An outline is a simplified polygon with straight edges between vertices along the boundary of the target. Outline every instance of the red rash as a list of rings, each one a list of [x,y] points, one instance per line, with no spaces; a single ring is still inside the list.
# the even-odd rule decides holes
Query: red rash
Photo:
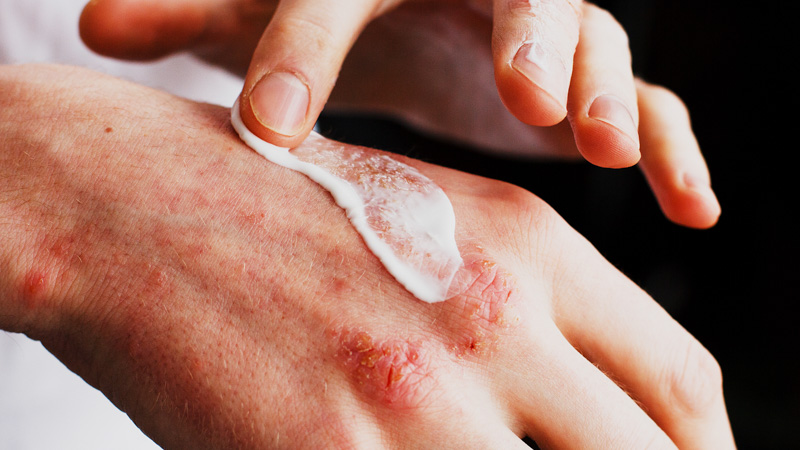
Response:
[[[43,303],[48,282],[48,275],[44,272],[37,270],[32,270],[24,278],[22,291],[24,303],[29,309],[34,309],[38,306]]]
[[[452,350],[460,358],[466,354],[480,354],[496,342],[502,330],[513,324],[517,318],[511,310],[517,296],[517,292],[513,277],[498,267],[496,263],[483,258],[465,261],[465,265],[457,275],[458,290],[462,293],[444,302],[443,306],[447,312],[444,316],[456,332],[454,336],[455,341]]]
[[[414,409],[422,406],[422,401],[432,389],[434,385],[431,370],[422,345],[398,339],[376,340],[368,333],[362,331],[344,335],[340,355],[350,372],[353,381],[362,392],[373,399],[381,401],[384,405],[397,409]]]

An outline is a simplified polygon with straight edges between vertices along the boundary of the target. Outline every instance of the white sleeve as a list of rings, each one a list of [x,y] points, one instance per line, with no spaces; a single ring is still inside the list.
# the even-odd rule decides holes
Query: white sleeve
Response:
[[[88,0],[0,0],[0,64],[35,62],[50,62],[82,66],[170,92],[194,100],[226,106],[231,106],[240,92],[243,81],[228,72],[205,63],[189,55],[181,55],[149,63],[132,63],[99,56],[84,46],[78,35],[78,20],[83,6]]]
[[[97,449],[150,450],[159,448],[138,430],[132,422],[100,393],[68,370],[38,343],[23,336],[0,331],[0,449],[35,450],[48,448],[92,450]],[[146,64],[124,62],[101,57],[88,50],[78,36],[77,24],[81,9],[87,0],[0,0],[0,64],[35,62],[50,62],[83,66],[153,87],[195,100],[229,106],[233,104],[243,83],[239,78],[186,55]]]

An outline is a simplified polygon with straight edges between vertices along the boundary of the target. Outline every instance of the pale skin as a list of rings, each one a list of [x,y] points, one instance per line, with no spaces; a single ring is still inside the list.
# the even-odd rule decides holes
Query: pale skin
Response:
[[[720,216],[720,206],[711,188],[710,177],[681,100],[667,90],[633,78],[626,33],[608,13],[586,2],[559,0],[532,2],[516,0],[411,0],[407,1],[357,0],[330,2],[311,0],[217,0],[160,2],[145,0],[93,0],[85,9],[80,22],[81,35],[89,47],[102,54],[129,59],[149,59],[187,50],[245,77],[240,113],[249,129],[261,138],[280,146],[295,147],[306,137],[323,107],[389,113],[427,132],[494,152],[536,157],[583,158],[602,167],[626,167],[639,162],[667,218],[679,224],[695,228],[711,228]],[[264,125],[252,108],[263,97],[266,117],[283,118],[299,103],[271,94],[253,95],[257,84],[269,74],[297,76],[309,99],[295,132],[286,134]],[[538,36],[538,57],[560,62],[564,74],[538,77],[516,53]]]
[[[0,279],[0,328],[38,338],[73,370],[102,391],[158,443],[167,448],[353,447],[358,448],[525,448],[519,436],[528,435],[547,448],[730,448],[734,446],[722,396],[720,369],[711,355],[655,302],[619,272],[539,198],[517,187],[396,156],[440,184],[452,201],[458,222],[456,238],[468,264],[462,272],[463,293],[437,305],[418,301],[396,283],[367,249],[328,194],[303,176],[270,163],[242,144],[231,129],[228,109],[192,102],[81,69],[52,66],[0,67]]]

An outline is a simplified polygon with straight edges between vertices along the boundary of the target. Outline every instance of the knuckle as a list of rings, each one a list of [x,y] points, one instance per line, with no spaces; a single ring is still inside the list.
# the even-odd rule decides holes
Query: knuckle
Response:
[[[502,199],[506,207],[506,211],[511,212],[517,227],[525,233],[546,231],[553,226],[558,217],[557,213],[543,200],[525,189],[510,185],[504,185],[504,187],[496,196]]]
[[[519,295],[512,277],[493,261],[482,257],[470,257],[458,275],[458,295],[444,303],[445,312],[443,321],[454,331],[451,340],[451,351],[458,357],[482,354],[496,343],[504,331],[519,321],[519,317],[515,315],[513,306],[517,301]]]
[[[314,15],[299,15],[295,14],[283,17],[272,25],[274,34],[280,37],[284,48],[303,49],[303,54],[320,55],[329,55],[331,51],[338,41],[338,39],[331,28],[329,22],[317,17]],[[288,45],[284,45],[288,39]]]
[[[530,261],[538,261],[537,257],[548,254],[552,249],[548,247],[551,242],[556,242],[551,236],[560,232],[565,222],[557,212],[548,204],[538,197],[525,191],[525,194],[516,199],[516,223],[518,233],[525,238],[524,247],[517,248],[529,249],[532,253],[528,256]]]
[[[672,403],[688,414],[694,416],[703,416],[721,396],[722,390],[722,375],[720,366],[710,352],[695,339],[690,337],[683,351],[676,355],[675,363],[667,369],[668,373],[666,377],[667,383],[668,395]]]
[[[569,242],[576,242],[564,220],[552,207],[543,200],[526,190],[509,184],[504,184],[493,191],[491,202],[485,202],[493,208],[486,215],[492,218],[492,230],[485,235],[490,236],[497,236],[500,241],[495,242],[499,248],[513,248],[514,252],[512,256],[527,264],[534,264],[533,269],[540,269],[542,274],[552,273],[550,266],[536,266],[542,261],[553,258],[565,249],[560,245]],[[562,244],[555,246],[555,241]]]

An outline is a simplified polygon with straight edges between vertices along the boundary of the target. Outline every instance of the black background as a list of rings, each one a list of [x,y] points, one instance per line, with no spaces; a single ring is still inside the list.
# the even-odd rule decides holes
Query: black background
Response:
[[[612,12],[629,33],[636,75],[670,88],[682,97],[691,112],[694,128],[708,163],[723,213],[716,227],[702,231],[686,229],[670,223],[662,215],[639,170],[605,170],[585,164],[506,161],[417,136],[398,124],[372,119],[323,115],[319,123],[323,133],[336,139],[387,149],[523,186],[550,203],[570,224],[587,237],[607,258],[652,295],[717,357],[723,370],[726,401],[735,437],[740,448],[800,448],[800,370],[796,305],[798,298],[794,285],[798,278],[798,238],[795,232],[796,187],[795,142],[797,99],[796,83],[789,82],[797,55],[793,48],[793,32],[798,26],[780,4],[669,0],[615,0],[594,2]]]

